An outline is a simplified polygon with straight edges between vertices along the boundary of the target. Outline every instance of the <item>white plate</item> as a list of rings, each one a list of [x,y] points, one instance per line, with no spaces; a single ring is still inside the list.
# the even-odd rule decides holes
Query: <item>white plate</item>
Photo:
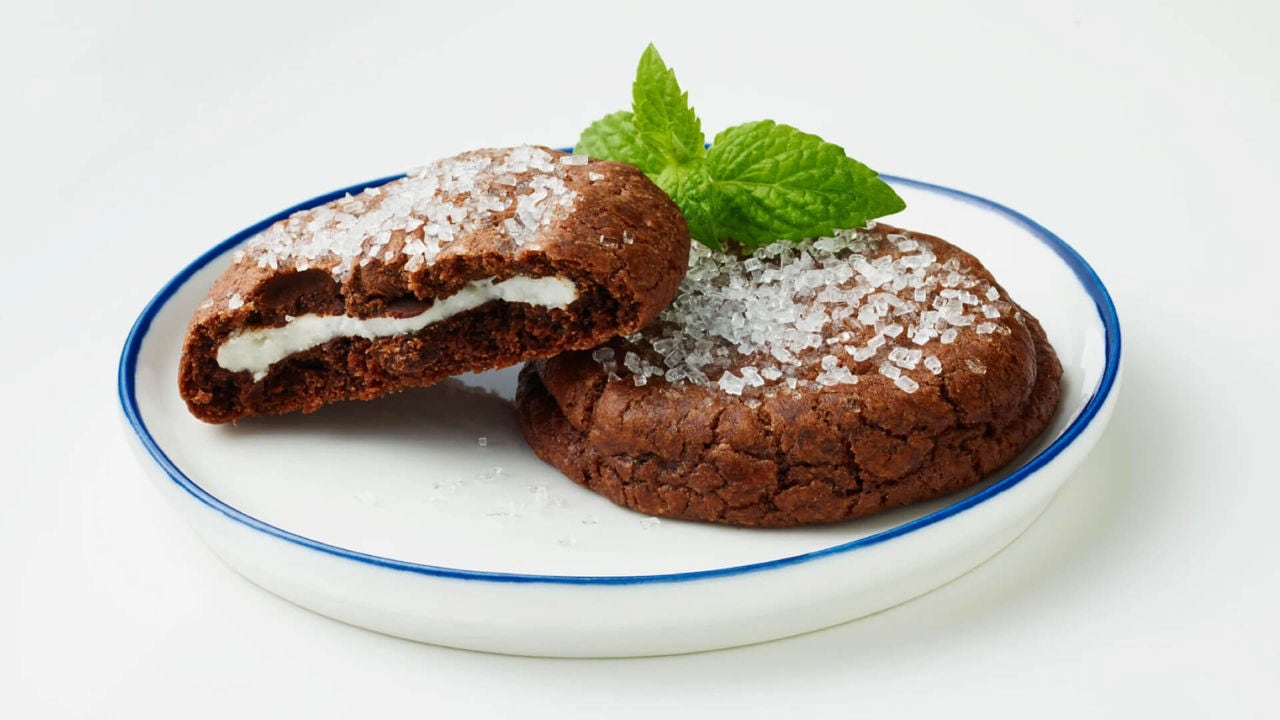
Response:
[[[650,518],[619,508],[572,483],[536,458],[522,440],[512,405],[516,369],[459,378],[375,402],[340,404],[313,414],[250,420],[235,426],[209,426],[190,417],[175,388],[180,345],[189,318],[236,246],[282,216],[391,179],[385,178],[304,202],[215,246],[172,279],[145,308],[126,341],[119,368],[119,397],[144,465],[209,546],[252,582],[316,612],[373,630],[437,644],[507,653],[559,656],[629,656],[689,652],[757,642],[828,627],[880,610],[928,591],[980,564],[1017,536],[1038,516],[1098,439],[1113,407],[1120,370],[1120,327],[1107,291],[1083,259],[1049,231],[1014,211],[976,196],[906,179],[888,178],[909,204],[892,222],[943,237],[978,255],[1017,300],[1041,320],[1064,365],[1062,405],[1047,432],[1005,471],[963,494],[840,525],[783,530],[747,530]]]

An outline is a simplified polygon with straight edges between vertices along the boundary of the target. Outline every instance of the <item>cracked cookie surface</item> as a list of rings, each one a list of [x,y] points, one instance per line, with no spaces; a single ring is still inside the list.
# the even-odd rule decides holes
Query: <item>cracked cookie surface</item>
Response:
[[[799,286],[761,287],[787,281],[768,272],[780,262],[749,270],[744,293],[688,288],[689,282],[708,282],[695,257],[682,294],[652,327],[591,352],[573,352],[528,364],[521,373],[517,402],[524,434],[537,455],[577,482],[623,506],[652,515],[751,526],[784,526],[841,521],[953,492],[973,484],[1011,460],[1046,427],[1059,402],[1061,367],[1039,323],[1015,304],[975,258],[936,238],[880,225],[840,245],[808,250],[807,270],[828,270],[827,283],[803,280]],[[776,326],[766,336],[744,332],[761,312],[776,315],[788,295],[795,297],[801,327],[817,327],[804,313],[815,304],[825,308],[820,344]],[[895,293],[899,306],[882,297],[885,313],[848,314],[843,308],[873,303],[881,293]],[[711,278],[730,289],[737,268]],[[689,292],[708,294],[712,300],[688,303]],[[861,269],[851,273],[837,268],[842,262]],[[790,351],[793,362],[776,361]]]

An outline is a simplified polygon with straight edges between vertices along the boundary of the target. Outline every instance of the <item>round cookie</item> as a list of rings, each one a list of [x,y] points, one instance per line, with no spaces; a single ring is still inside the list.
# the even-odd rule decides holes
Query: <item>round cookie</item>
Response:
[[[695,247],[680,294],[651,326],[592,351],[572,352],[527,364],[521,374],[517,403],[524,433],[537,455],[577,482],[619,504],[652,515],[751,526],[785,526],[842,521],[959,490],[976,482],[1011,460],[1045,428],[1058,404],[1061,367],[1038,322],[1014,303],[976,258],[937,238],[880,225],[799,244],[775,243],[742,260]]]
[[[338,400],[369,399],[465,372],[479,372],[577,348],[588,348],[648,324],[673,297],[687,267],[690,233],[675,204],[635,167],[529,146],[468,152],[432,163],[394,182],[291,215],[247,242],[196,311],[188,329],[179,370],[179,389],[193,415],[207,422],[225,422],[252,415],[312,410]]]

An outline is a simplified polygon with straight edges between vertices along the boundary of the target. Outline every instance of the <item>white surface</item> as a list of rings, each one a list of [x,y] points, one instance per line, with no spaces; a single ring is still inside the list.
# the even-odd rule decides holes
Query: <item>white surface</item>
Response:
[[[164,302],[146,311],[147,328],[126,350],[134,367],[124,391],[141,424],[139,438],[158,447],[141,465],[226,563],[260,586],[326,616],[396,636],[466,649],[554,657],[627,657],[681,653],[745,645],[820,629],[885,609],[956,578],[1015,539],[1044,509],[1102,435],[1115,404],[1117,385],[1106,373],[1107,334],[1091,289],[1058,254],[1053,240],[1010,213],[939,190],[899,184],[910,210],[894,220],[945,236],[980,257],[997,258],[1003,286],[1044,323],[1063,364],[1063,400],[1049,426],[1006,470],[962,493],[844,524],[770,531],[661,520],[621,509],[564,479],[528,449],[514,416],[515,368],[457,378],[383,401],[327,407],[318,412],[213,427],[193,418],[174,388],[183,338],[192,313],[235,253],[234,245],[186,270]],[[650,581],[604,584],[496,581],[476,574],[611,578],[643,576]],[[847,545],[919,519],[926,524],[868,546]],[[251,526],[258,521],[292,534],[294,542]],[[687,575],[752,566],[750,570],[693,579]],[[365,556],[360,560],[311,547],[316,543]],[[441,577],[432,567],[469,574],[471,578]],[[249,516],[233,521],[214,506]],[[791,563],[786,560],[823,551],[827,554]],[[173,462],[174,477],[163,472],[161,462]],[[1049,450],[1070,429],[1070,441]],[[1100,404],[1082,417],[1094,396]],[[661,577],[685,573],[684,582]]]
[[[4,386],[7,501],[0,508],[0,708],[29,717],[162,717],[180,705],[193,717],[286,712],[321,718],[380,713],[648,717],[729,710],[744,718],[815,708],[894,716],[1274,716],[1280,663],[1277,583],[1270,565],[1278,539],[1274,447],[1277,366],[1265,328],[1275,264],[1273,201],[1280,189],[1278,12],[1272,3],[997,4],[897,3],[811,5],[797,2],[702,13],[688,3],[558,7],[489,3],[482,10],[326,7],[22,5],[9,11],[0,33],[0,72],[8,101],[2,125]],[[1051,227],[1092,261],[1114,292],[1127,333],[1125,386],[1109,433],[1039,522],[1007,550],[960,580],[909,604],[829,631],[740,650],[640,661],[543,661],[451,651],[373,635],[300,610],[247,584],[213,558],[136,469],[114,409],[114,361],[129,323],[157,286],[198,250],[294,200],[469,147],[571,139],[590,119],[623,106],[635,59],[650,39],[675,67],[709,131],[766,114],[841,142],[868,165],[997,197]],[[1187,302],[1186,291],[1214,287],[1204,302]],[[80,327],[49,321],[76,313]]]

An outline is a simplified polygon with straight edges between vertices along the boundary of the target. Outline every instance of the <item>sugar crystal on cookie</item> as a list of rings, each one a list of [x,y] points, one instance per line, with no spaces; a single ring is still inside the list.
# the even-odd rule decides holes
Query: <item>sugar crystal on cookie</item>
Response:
[[[962,331],[983,337],[999,331],[999,291],[952,256],[940,261],[928,240],[899,232],[851,230],[796,243],[778,242],[759,249],[746,259],[694,245],[688,273],[677,297],[653,325],[625,339],[625,369],[638,387],[657,377],[673,384],[711,387],[731,395],[752,395],[777,388],[800,391],[856,384],[860,375],[883,375],[904,393],[913,393],[942,372],[936,346],[956,343]]]
[[[414,170],[405,177],[378,188],[370,188],[355,196],[349,195],[316,208],[294,214],[255,237],[232,260],[237,263],[248,261],[275,270],[284,265],[300,270],[324,265],[339,281],[345,281],[356,268],[374,261],[391,263],[402,257],[409,272],[434,263],[437,256],[458,238],[507,214],[499,226],[507,238],[519,248],[532,243],[542,228],[574,211],[576,193],[565,183],[567,170],[587,162],[563,155],[558,163],[547,150],[525,145],[505,151],[478,151],[440,160]]]

